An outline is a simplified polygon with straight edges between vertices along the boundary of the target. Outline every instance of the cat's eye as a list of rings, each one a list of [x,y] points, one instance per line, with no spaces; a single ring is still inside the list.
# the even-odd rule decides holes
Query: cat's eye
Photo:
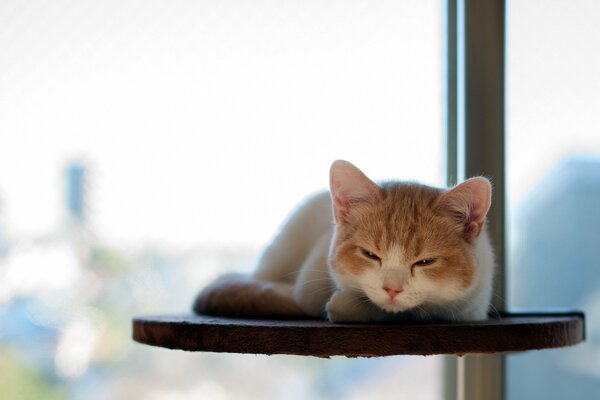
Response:
[[[366,257],[370,259],[380,261],[381,259],[377,255],[370,251],[365,249],[362,249],[362,254]]]
[[[435,261],[435,259],[433,258],[429,258],[427,259],[423,259],[418,261],[413,264],[413,266],[425,266],[433,264]]]

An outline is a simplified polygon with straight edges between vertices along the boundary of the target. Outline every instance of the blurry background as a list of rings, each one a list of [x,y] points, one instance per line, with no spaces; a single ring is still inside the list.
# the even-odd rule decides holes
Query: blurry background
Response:
[[[509,201],[509,250],[507,277],[508,305],[514,308],[539,310],[548,309],[578,309],[586,312],[586,342],[573,348],[516,354],[507,357],[507,399],[594,399],[600,391],[600,73],[600,2],[592,0],[518,0],[507,1],[507,120],[507,158]]]
[[[186,399],[305,398],[384,399],[395,393],[411,399],[441,399],[441,361],[435,357],[393,357],[375,360],[319,359],[292,357],[186,353],[143,346],[130,341],[130,319],[135,314],[187,312],[196,291],[223,271],[251,271],[261,249],[275,233],[289,211],[309,193],[326,188],[329,163],[338,158],[349,159],[375,179],[415,179],[434,185],[444,185],[444,83],[445,1],[263,1],[105,1],[0,1],[0,394],[7,399]],[[591,0],[531,1],[507,1],[507,156],[510,224],[509,305],[528,308],[568,307],[587,310],[587,343],[576,348],[512,355],[508,361],[509,399],[568,397],[589,398],[600,390],[600,286],[597,256],[600,192],[600,24],[600,3]]]
[[[1,1],[0,5],[0,165],[0,393],[2,398],[147,399],[235,399],[383,398],[399,387],[412,399],[436,397],[442,391],[439,359],[395,357],[381,360],[323,360],[297,357],[194,354],[148,347],[131,342],[131,317],[138,314],[189,312],[195,292],[221,272],[252,270],[261,248],[267,244],[289,212],[308,194],[327,187],[329,165],[337,158],[349,159],[375,179],[411,178],[442,186],[444,179],[444,5],[442,1],[146,1]]]

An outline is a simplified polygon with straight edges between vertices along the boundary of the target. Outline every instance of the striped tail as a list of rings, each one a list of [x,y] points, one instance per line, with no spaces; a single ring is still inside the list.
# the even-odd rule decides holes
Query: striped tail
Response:
[[[231,317],[254,318],[271,318],[290,319],[307,318],[306,314],[302,311],[293,299],[293,286],[287,283],[260,281],[248,275],[234,274],[228,274],[221,277],[201,291],[196,298],[193,305],[195,313]]]

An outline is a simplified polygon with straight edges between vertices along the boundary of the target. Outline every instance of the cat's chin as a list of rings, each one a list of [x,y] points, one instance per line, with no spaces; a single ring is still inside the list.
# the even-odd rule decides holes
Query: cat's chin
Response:
[[[393,303],[387,303],[383,304],[377,304],[378,307],[385,311],[389,313],[395,313],[393,314],[404,312],[413,308],[415,307],[411,307]]]

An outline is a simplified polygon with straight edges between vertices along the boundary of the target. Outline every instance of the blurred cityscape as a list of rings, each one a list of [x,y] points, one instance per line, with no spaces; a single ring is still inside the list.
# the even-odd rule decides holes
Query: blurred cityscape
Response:
[[[130,321],[132,315],[145,312],[188,311],[182,305],[190,303],[195,288],[227,266],[233,267],[251,261],[253,254],[242,249],[197,249],[184,253],[174,253],[152,247],[129,251],[104,245],[87,224],[86,190],[86,167],[75,162],[65,169],[64,223],[55,231],[41,237],[10,239],[0,227],[0,370],[0,390],[3,398],[16,399],[81,397],[78,393],[89,393],[90,386],[103,388],[97,398],[116,398],[122,389],[115,388],[142,364],[131,358]],[[119,368],[121,379],[108,379],[105,371]],[[153,379],[147,369],[144,379]]]
[[[438,358],[392,358],[377,360],[318,359],[283,356],[251,356],[220,354],[195,354],[153,348],[134,343],[130,338],[132,316],[141,314],[187,312],[196,290],[224,270],[249,270],[256,256],[256,249],[209,247],[175,251],[154,246],[135,249],[121,249],[104,244],[89,225],[88,182],[89,171],[83,163],[70,163],[64,171],[64,217],[61,226],[44,236],[27,238],[11,238],[3,228],[0,208],[0,371],[0,391],[2,399],[185,399],[192,398],[215,399],[266,399],[349,398],[372,399],[385,398],[387,390],[395,390],[400,382],[411,399],[437,399],[441,383],[438,375],[426,386],[409,377],[439,374]]]
[[[13,239],[7,232],[0,203],[0,389],[3,399],[180,399],[195,398],[218,399],[308,399],[381,399],[401,386],[403,394],[412,399],[436,399],[441,395],[441,364],[439,358],[396,357],[370,360],[320,359],[285,356],[250,356],[227,354],[197,354],[153,348],[134,343],[130,338],[131,317],[138,314],[187,312],[197,289],[226,270],[249,271],[258,254],[255,248],[206,246],[184,251],[149,246],[136,249],[122,249],[102,243],[89,224],[89,170],[83,163],[71,163],[64,170],[64,218],[55,231],[39,237]],[[596,367],[600,359],[600,298],[596,256],[600,195],[600,161],[593,157],[568,157],[552,169],[529,193],[512,214],[509,302],[512,307],[539,310],[574,307],[587,313],[587,342],[574,348],[509,356],[508,385],[510,398],[563,399],[567,393],[578,393],[577,398],[586,398],[600,390],[600,376]],[[526,377],[529,370],[542,371],[544,378],[558,384],[536,384]]]
[[[569,398],[595,399],[600,391],[600,263],[598,259],[598,247],[600,239],[600,159],[596,156],[572,156],[566,158],[552,169],[534,186],[514,213],[512,219],[510,268],[508,272],[509,303],[512,308],[532,310],[583,310],[586,315],[586,342],[575,347],[547,351],[516,354],[508,358],[508,393],[510,399],[535,399],[558,400]]]
[[[396,357],[377,360],[316,359],[295,357],[184,353],[140,345],[131,340],[131,317],[140,314],[188,312],[196,291],[218,273],[251,270],[257,255],[295,204],[306,195],[327,186],[327,171],[334,158],[350,159],[375,179],[406,178],[438,185],[444,180],[444,1],[367,2],[323,1],[151,1],[125,0],[102,2],[90,0],[27,1],[5,0],[0,7],[0,130],[3,139],[0,153],[0,229],[0,399],[66,399],[258,399],[382,399],[399,390],[410,399],[438,399],[442,377],[439,358]]]

